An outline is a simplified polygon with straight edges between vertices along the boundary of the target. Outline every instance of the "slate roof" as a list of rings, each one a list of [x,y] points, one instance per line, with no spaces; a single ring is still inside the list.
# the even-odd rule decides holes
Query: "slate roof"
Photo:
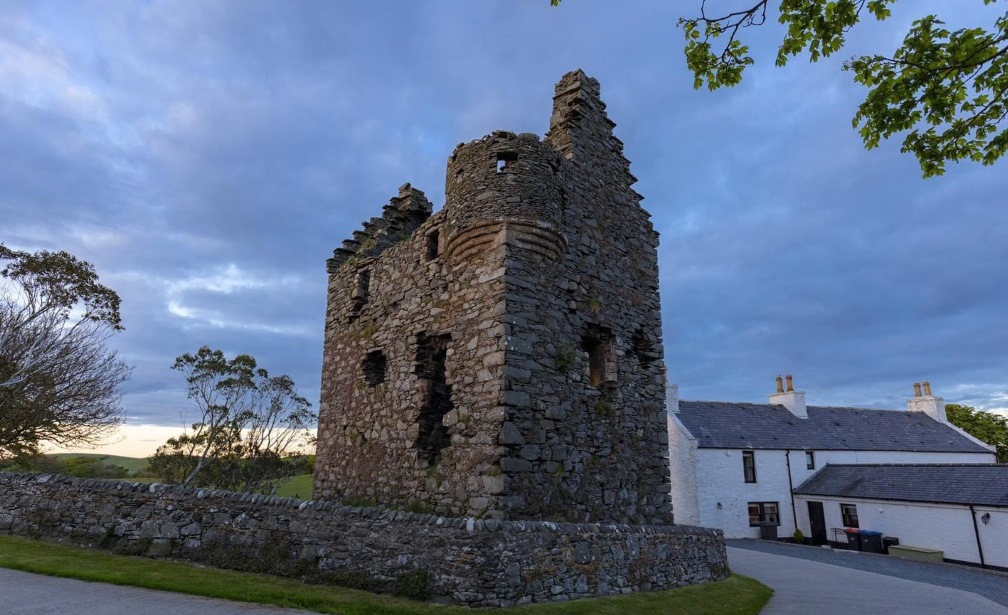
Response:
[[[825,467],[794,490],[794,494],[902,501],[1008,507],[1008,464],[827,464]]]
[[[677,417],[696,439],[700,448],[745,449],[840,450],[936,452],[992,452],[952,428],[920,412],[808,406],[808,419],[798,418],[783,406],[767,404],[696,401],[680,401]]]

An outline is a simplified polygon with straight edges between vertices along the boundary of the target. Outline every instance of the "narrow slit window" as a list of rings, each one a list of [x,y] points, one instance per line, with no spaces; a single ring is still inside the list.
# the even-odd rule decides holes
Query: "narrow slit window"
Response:
[[[426,260],[429,261],[435,260],[439,255],[439,230],[434,230],[426,235]]]
[[[609,330],[596,325],[589,325],[582,337],[581,346],[583,352],[587,355],[588,381],[593,387],[600,387],[607,381],[608,363],[610,361],[611,341],[612,336]]]
[[[357,274],[355,282],[351,294],[351,308],[349,320],[352,324],[360,315],[368,300],[370,289],[370,271],[367,269],[362,269]]]
[[[358,272],[352,298],[366,301],[370,290],[370,270],[365,269]]]
[[[814,451],[805,451],[806,462],[806,466],[808,470],[812,470],[816,468],[815,461],[815,456]]]

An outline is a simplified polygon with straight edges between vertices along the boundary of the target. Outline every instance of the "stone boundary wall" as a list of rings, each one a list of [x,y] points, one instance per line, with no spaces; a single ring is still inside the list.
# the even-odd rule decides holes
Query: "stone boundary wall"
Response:
[[[221,564],[221,553],[230,553],[224,565],[262,570],[253,564],[267,558],[278,564],[269,569],[299,576],[312,572],[378,590],[392,588],[399,579],[421,579],[432,599],[472,606],[501,606],[665,589],[726,578],[730,572],[721,531],[695,527],[565,523],[463,519],[370,508],[356,508],[325,502],[164,485],[72,478],[56,475],[0,473],[0,533],[70,541],[79,545],[158,557],[168,557]]]

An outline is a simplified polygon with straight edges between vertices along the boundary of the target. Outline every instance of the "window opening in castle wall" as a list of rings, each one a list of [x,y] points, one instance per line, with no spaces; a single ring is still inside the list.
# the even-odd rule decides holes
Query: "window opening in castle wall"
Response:
[[[381,350],[376,350],[367,353],[362,363],[362,371],[364,379],[368,386],[373,387],[385,381],[387,366],[387,360],[385,355]]]
[[[415,374],[419,377],[418,385],[425,388],[418,418],[419,428],[416,444],[421,458],[432,464],[436,463],[442,450],[450,444],[450,435],[443,423],[444,416],[454,408],[451,398],[451,386],[446,383],[446,363],[447,349],[450,342],[450,335],[435,335],[419,334],[418,339]]]
[[[581,344],[582,350],[587,355],[589,383],[595,387],[601,387],[606,381],[607,362],[609,362],[612,344],[612,335],[609,329],[596,325],[589,325],[582,336]]]
[[[513,165],[518,159],[518,154],[514,152],[501,152],[497,154],[497,172],[502,173],[510,169],[513,169]]]
[[[368,300],[370,289],[370,270],[366,269],[361,269],[356,276],[355,282],[351,296],[351,313],[349,319],[350,322],[356,321]]]
[[[426,235],[426,260],[429,261],[435,260],[439,255],[439,230],[435,229]]]

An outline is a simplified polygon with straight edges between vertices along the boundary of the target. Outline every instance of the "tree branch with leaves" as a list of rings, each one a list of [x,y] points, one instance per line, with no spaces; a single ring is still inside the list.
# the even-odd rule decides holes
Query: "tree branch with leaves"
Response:
[[[957,404],[946,404],[945,409],[949,422],[978,439],[995,447],[997,463],[1008,463],[1008,418],[1003,416],[983,411],[967,405]]]
[[[950,31],[936,15],[927,15],[916,20],[900,46],[890,54],[871,54],[854,56],[843,64],[843,69],[852,73],[854,81],[869,88],[852,121],[868,150],[877,147],[882,140],[904,133],[901,151],[916,156],[925,178],[943,174],[949,162],[969,160],[991,166],[1008,150],[1008,129],[1004,122],[1008,109],[1005,98],[1008,87],[1008,12],[995,19],[991,28],[966,28]],[[762,0],[744,9],[709,15],[706,0],[700,5],[700,16],[679,19],[686,40],[685,55],[697,89],[705,85],[711,90],[740,83],[744,69],[754,63],[749,47],[738,38],[740,29],[765,24],[769,0]],[[839,52],[847,42],[847,34],[866,14],[881,22],[888,18],[895,0],[779,0],[777,21],[787,29],[776,56],[776,66],[785,66],[791,58],[807,52],[812,63]]]
[[[1008,101],[1008,11],[993,20],[989,26],[949,30],[937,15],[927,14],[916,20],[898,48],[888,54],[874,53],[852,56],[842,67],[853,74],[853,80],[869,90],[851,121],[867,149],[876,148],[881,141],[903,134],[901,152],[915,155],[925,178],[944,174],[949,163],[967,160],[990,166],[1003,157],[1008,149]],[[881,22],[890,17],[895,0],[745,0],[717,2],[701,0],[698,15],[677,20],[684,33],[686,66],[694,75],[694,87],[712,90],[741,83],[745,69],[755,63],[750,47],[742,40],[746,29],[769,23],[768,12],[785,30],[776,55],[776,65],[783,68],[791,58],[807,53],[811,63],[836,54],[846,46],[848,33],[867,16]],[[988,6],[998,0],[967,0]],[[712,5],[742,7],[712,10]],[[561,0],[550,0],[554,7]]]

